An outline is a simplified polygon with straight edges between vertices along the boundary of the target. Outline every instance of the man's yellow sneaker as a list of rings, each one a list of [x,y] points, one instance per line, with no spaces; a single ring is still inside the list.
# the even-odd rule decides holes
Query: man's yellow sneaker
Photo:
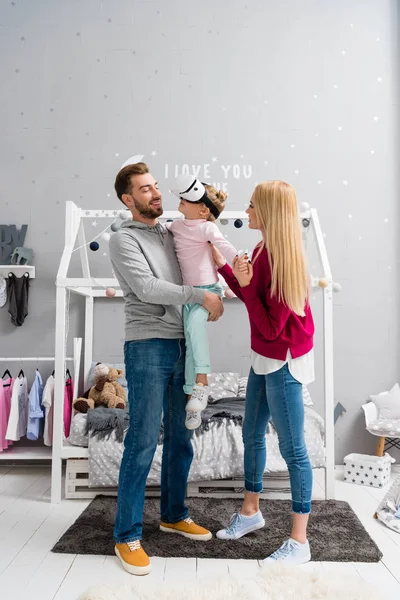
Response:
[[[130,542],[117,544],[115,546],[115,554],[120,560],[125,570],[134,575],[145,575],[151,572],[151,564],[148,556],[141,546],[140,540]]]
[[[206,541],[212,539],[212,533],[208,530],[194,523],[190,517],[186,519],[173,524],[161,522],[160,526],[160,530],[164,532],[171,533],[176,533],[190,539]]]

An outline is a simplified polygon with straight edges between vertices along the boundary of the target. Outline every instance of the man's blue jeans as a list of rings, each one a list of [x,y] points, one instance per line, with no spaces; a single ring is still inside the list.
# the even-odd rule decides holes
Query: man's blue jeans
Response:
[[[251,367],[246,393],[245,414],[243,426],[245,483],[246,492],[261,493],[263,486],[263,477],[266,464],[266,428],[271,417],[278,435],[279,447],[282,456],[287,463],[290,479],[292,498],[292,509],[294,513],[305,514],[310,513],[312,492],[312,470],[304,438],[304,408],[302,390],[302,386],[291,374],[286,363],[280,370],[267,375],[257,375]]]
[[[117,544],[142,539],[142,521],[146,481],[157,445],[160,431],[161,420],[163,417],[163,446],[161,484],[161,521],[169,523],[175,523],[188,517],[188,510],[185,502],[187,479],[193,456],[191,438],[192,432],[185,427],[185,407],[187,399],[183,390],[185,362],[185,339],[150,339],[125,342],[124,351],[125,355],[126,377],[128,383],[130,424],[125,440],[125,447],[119,475],[118,502],[114,533]]]

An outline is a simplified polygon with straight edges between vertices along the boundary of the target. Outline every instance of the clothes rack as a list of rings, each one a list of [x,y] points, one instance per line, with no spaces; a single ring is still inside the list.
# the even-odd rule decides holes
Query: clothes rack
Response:
[[[34,362],[51,362],[55,360],[55,357],[0,357],[0,361],[5,362],[19,362],[17,361],[25,362],[29,361]],[[72,357],[66,357],[65,360],[68,361],[72,361],[75,359]]]

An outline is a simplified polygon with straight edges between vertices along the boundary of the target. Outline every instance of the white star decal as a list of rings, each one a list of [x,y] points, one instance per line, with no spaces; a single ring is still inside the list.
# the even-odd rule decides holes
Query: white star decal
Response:
[[[343,127],[342,126],[338,126],[338,131],[342,131],[343,129]]]
[[[359,235],[358,238],[359,242],[360,241],[363,239],[361,235]]]
[[[380,119],[379,118],[378,116],[374,116],[373,119],[374,122],[376,122]]]
[[[385,223],[388,223],[389,221],[390,220],[386,217],[384,220]]]
[[[108,197],[110,197],[112,195],[108,193],[107,196]]]
[[[344,186],[347,186],[348,185],[348,181],[347,180],[343,180],[342,182]]]
[[[353,216],[352,214],[349,214],[348,217],[350,220],[354,217]]]
[[[268,165],[268,161],[265,160],[264,163],[264,165]]]
[[[297,169],[293,172],[297,175],[298,175],[300,171],[298,170],[300,169]]]
[[[156,156],[157,154],[157,153],[154,149],[151,153],[152,156]]]
[[[88,216],[90,214],[89,211],[85,211],[85,215]]]
[[[115,153],[115,157],[118,157],[119,155],[119,153]]]
[[[315,132],[315,137],[318,137],[319,135],[318,131],[316,134]]]
[[[379,76],[377,79],[377,82],[380,83],[383,81],[383,78]]]
[[[342,56],[345,56],[347,54],[347,50],[343,49],[341,52]]]
[[[320,181],[319,179],[317,182],[318,185],[321,185],[322,183],[321,179]]]
[[[380,42],[380,38],[378,36],[376,39],[376,42]]]
[[[96,227],[97,226],[97,222],[95,221],[93,221],[92,224],[93,227]]]
[[[333,87],[334,89],[338,89],[338,85],[336,84],[334,84]]]
[[[370,154],[373,155],[375,154],[375,151],[374,150],[370,150]]]
[[[217,162],[217,157],[212,157],[212,161],[213,163]]]
[[[291,144],[290,146],[291,148],[295,148],[295,144]]]
[[[107,253],[105,252],[104,251],[103,256],[107,256]]]
[[[241,153],[240,158],[243,159],[244,157],[243,153],[242,155]]]
[[[388,270],[391,270],[392,268],[392,266],[390,265],[388,265]]]
[[[313,96],[313,99],[317,99],[318,97],[317,93],[316,95],[315,93]]]

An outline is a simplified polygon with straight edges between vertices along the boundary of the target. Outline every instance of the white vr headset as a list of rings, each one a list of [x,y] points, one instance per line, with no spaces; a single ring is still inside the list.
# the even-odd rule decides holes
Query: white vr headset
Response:
[[[211,213],[217,220],[220,215],[220,211],[212,202],[209,198],[204,184],[197,179],[194,175],[183,174],[176,178],[175,183],[175,188],[171,189],[171,192],[179,198],[195,204],[204,203],[209,209]]]

